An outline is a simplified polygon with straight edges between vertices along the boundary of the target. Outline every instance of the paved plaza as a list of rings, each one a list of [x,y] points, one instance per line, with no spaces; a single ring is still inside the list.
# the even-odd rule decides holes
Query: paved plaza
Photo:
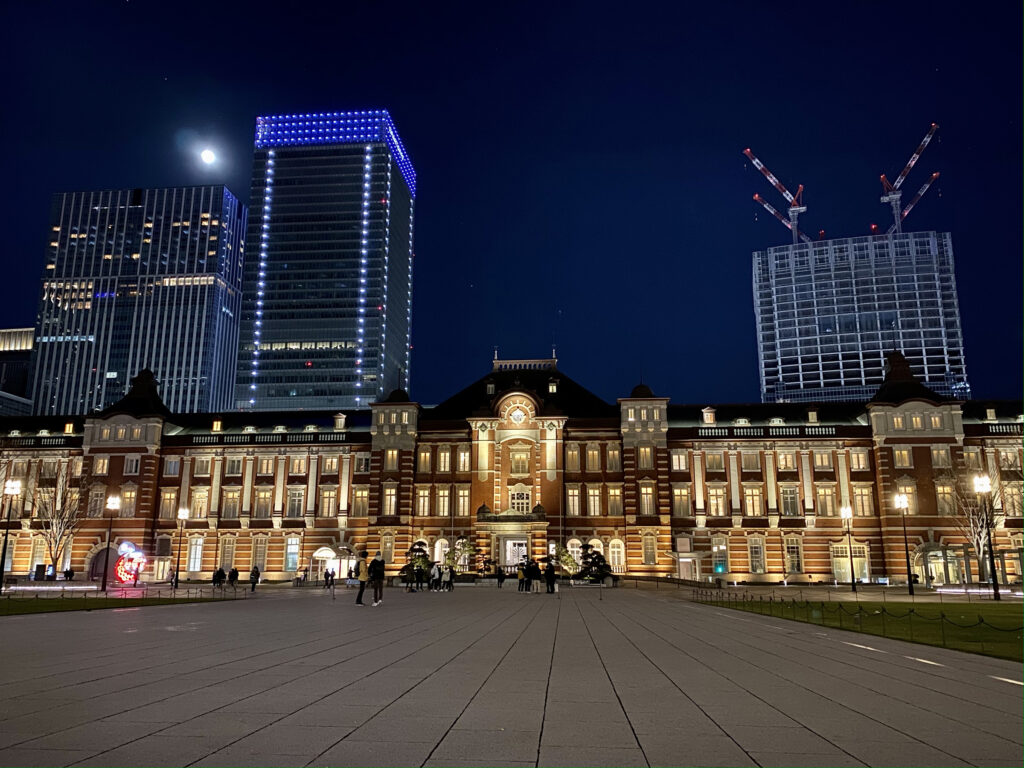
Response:
[[[519,593],[507,587],[459,587],[452,594],[386,592],[383,606],[356,607],[353,591],[339,590],[335,601],[324,590],[265,589],[253,600],[0,618],[0,765],[101,766],[1017,766],[1022,765],[1022,666],[1011,662],[694,604],[682,590],[568,588],[557,595]]]

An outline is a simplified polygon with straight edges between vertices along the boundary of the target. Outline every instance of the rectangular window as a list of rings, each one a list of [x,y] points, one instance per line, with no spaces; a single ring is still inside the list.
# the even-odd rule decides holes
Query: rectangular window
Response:
[[[293,572],[298,570],[299,552],[301,538],[297,537],[288,537],[286,540],[284,570]]]
[[[190,519],[203,519],[207,518],[209,509],[209,489],[205,488],[197,488],[192,491],[192,500],[190,514]]]
[[[724,461],[723,454],[719,452],[710,452],[706,454],[706,467],[707,471],[720,471],[724,470]]]
[[[932,466],[936,468],[948,468],[951,466],[949,449],[946,447],[933,447],[931,450]]]
[[[587,514],[590,516],[599,516],[602,514],[601,491],[600,486],[596,487],[588,487],[587,494]]]
[[[258,475],[272,475],[274,471],[275,458],[271,457],[260,457],[258,460],[257,471]]]
[[[566,471],[579,471],[580,465],[579,448],[575,445],[569,445],[566,450]]]
[[[160,498],[159,517],[162,519],[175,519],[177,511],[177,489],[163,489],[160,493]]]
[[[904,417],[901,415],[892,415],[892,425],[894,430],[904,430],[905,426]]]
[[[450,489],[446,487],[437,488],[436,504],[437,503],[436,515],[446,517],[450,515]]]
[[[209,476],[211,463],[210,459],[205,457],[201,458],[196,458],[194,465],[194,475],[199,476]]]
[[[743,471],[756,472],[760,470],[760,459],[759,454],[751,452],[744,452],[741,454],[742,468]]]
[[[586,467],[587,471],[594,472],[600,471],[600,446],[592,445],[587,446],[586,459]]]
[[[259,536],[253,539],[253,551],[252,562],[253,566],[258,567],[261,572],[266,570],[266,564],[268,544],[268,536]]]
[[[828,486],[819,486],[817,489],[817,514],[820,516],[835,516],[836,512],[836,506],[835,491],[834,487]]]
[[[1002,504],[1004,514],[1008,517],[1022,517],[1022,491],[1021,486],[1017,485],[1004,484],[1002,487]]]
[[[679,450],[671,451],[671,467],[672,471],[682,472],[687,470],[687,455],[686,451]]]
[[[222,507],[220,517],[226,519],[237,519],[239,515],[240,503],[240,491],[236,489],[230,489],[223,492]]]
[[[803,572],[802,550],[801,540],[797,537],[790,537],[785,539],[785,570],[786,574],[794,574]]]
[[[814,465],[815,469],[827,470],[831,470],[832,466],[832,455],[831,451],[814,451],[813,453]]]
[[[621,472],[621,453],[618,446],[609,446],[606,453],[607,465],[607,471],[612,472]]]
[[[371,458],[369,453],[359,453],[356,455],[355,468],[355,473],[368,473],[370,470],[370,460]]]
[[[190,572],[198,572],[202,571],[203,538],[199,536],[189,538],[188,543],[187,569]]]
[[[655,510],[654,495],[654,487],[647,485],[640,487],[640,507],[639,514],[643,516],[652,516],[656,514]]]
[[[272,497],[272,491],[268,488],[260,488],[256,490],[255,498],[254,517],[258,519],[268,519],[271,517]]]
[[[964,457],[966,468],[973,470],[978,470],[982,468],[982,462],[980,449],[976,448],[966,448],[964,451]]]
[[[712,569],[715,574],[722,574],[729,572],[728,553],[728,545],[726,537],[714,537],[712,540]]]
[[[707,490],[708,494],[708,514],[712,516],[724,516],[726,513],[726,503],[725,488],[721,486],[709,486]]]
[[[622,493],[620,488],[608,488],[608,511],[609,515],[620,516],[623,514],[622,498]]]
[[[307,457],[290,457],[289,464],[289,474],[294,475],[299,475],[306,474],[307,470]]]
[[[1013,470],[1020,469],[1020,452],[1016,449],[1000,449],[998,454],[999,460],[999,465],[1001,469],[1009,469]]]
[[[225,536],[220,543],[221,553],[220,562],[220,566],[226,570],[230,570],[234,564],[236,544],[236,538],[233,536]]]
[[[447,473],[451,471],[450,449],[446,447],[438,448],[437,461],[437,471],[440,473]]]
[[[679,517],[686,517],[690,516],[690,504],[689,487],[673,487],[673,515]]]
[[[630,406],[627,410],[627,420],[631,422],[635,421],[635,408]]]
[[[937,510],[939,515],[948,516],[954,514],[955,508],[953,489],[950,484],[939,484],[935,485]]]
[[[470,513],[470,490],[467,488],[459,488],[457,492],[457,505],[456,512],[458,516],[468,516]]]
[[[524,475],[529,473],[529,451],[512,451],[510,455],[511,466],[509,471],[514,475]]]
[[[416,516],[429,516],[430,512],[429,504],[430,500],[430,488],[418,488],[416,491]]]
[[[801,515],[799,495],[799,490],[797,486],[780,486],[781,514],[784,516],[793,517]]]
[[[898,448],[893,449],[894,465],[897,468],[908,468],[912,467],[912,449],[908,448]]]
[[[759,537],[751,537],[748,542],[749,571],[753,574],[761,574],[765,573],[765,551],[764,540]]]
[[[142,427],[138,426],[134,426],[131,430],[131,438],[134,442],[142,439]]]
[[[526,514],[530,512],[530,507],[531,495],[529,491],[510,491],[509,495],[510,499],[510,507],[513,512],[517,514]]]
[[[100,476],[107,475],[109,468],[109,459],[106,457],[96,457],[93,461],[93,473]]]
[[[319,513],[320,517],[336,517],[338,509],[338,494],[337,489],[331,488],[322,488],[320,496],[320,504]]]
[[[744,497],[744,514],[747,516],[759,516],[763,515],[763,506],[762,491],[760,487],[746,487],[743,489]]]
[[[322,462],[321,474],[328,475],[333,475],[338,473],[338,456],[324,456]]]
[[[352,515],[356,517],[364,517],[368,516],[368,500],[369,492],[367,488],[356,488],[353,492],[353,500]]]
[[[567,514],[570,516],[578,516],[580,513],[580,493],[578,488],[568,488],[566,492],[567,494]]]
[[[792,471],[796,469],[796,459],[795,452],[789,451],[780,451],[777,455],[777,465],[779,470],[788,471]]]
[[[865,471],[869,469],[869,462],[868,451],[865,449],[855,449],[851,451],[850,455],[851,471]]]
[[[657,562],[657,555],[656,538],[654,534],[648,533],[643,536],[642,543],[642,549],[643,563],[646,565],[655,565]]]
[[[140,457],[136,456],[129,456],[125,458],[124,469],[124,475],[129,476],[138,475],[140,466]]]
[[[420,448],[417,457],[417,471],[421,473],[429,473],[431,470],[431,448]]]
[[[233,457],[225,459],[225,475],[230,476],[241,476],[242,470],[242,459],[237,457]]]
[[[911,416],[911,428],[914,430],[923,430],[923,417],[919,414],[915,414]]]
[[[385,516],[393,516],[397,514],[397,489],[393,487],[388,487],[384,489],[383,507],[382,514]]]
[[[471,455],[469,446],[459,446],[457,453],[458,471],[461,472],[469,472],[471,467],[470,457]]]
[[[136,512],[137,492],[135,489],[123,489],[121,495],[120,517],[129,518],[134,517]]]
[[[852,490],[854,514],[859,517],[867,517],[873,515],[873,488],[869,486],[854,486]]]
[[[916,491],[916,486],[912,483],[898,483],[896,493],[906,495],[908,504],[906,514],[915,515],[918,513],[918,509]]]
[[[637,455],[638,469],[653,469],[653,448],[650,446],[640,446],[637,450]]]
[[[396,471],[398,468],[398,449],[387,449],[385,456],[385,471]]]
[[[304,513],[304,504],[305,488],[288,488],[287,493],[287,499],[286,516],[290,518],[295,518],[302,517]]]
[[[931,429],[940,429],[943,427],[942,418],[942,414],[931,414],[930,419]]]

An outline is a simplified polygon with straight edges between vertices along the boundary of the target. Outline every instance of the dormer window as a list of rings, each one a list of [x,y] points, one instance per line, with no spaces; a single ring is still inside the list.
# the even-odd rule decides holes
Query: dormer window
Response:
[[[995,408],[986,408],[986,420],[990,421],[994,421],[997,419],[996,412]]]
[[[548,390],[549,394],[556,394],[558,387],[557,380],[550,380],[548,384]]]
[[[810,409],[807,414],[807,420],[809,424],[814,424],[818,423],[818,411],[815,409]]]
[[[714,425],[716,421],[715,409],[710,407],[703,409],[702,413],[703,419],[703,423],[709,425]]]
[[[287,432],[287,428],[283,425],[278,425],[273,428],[273,432],[278,433],[282,433]]]
[[[257,431],[256,427],[252,425],[247,425],[243,427],[243,433],[251,434]]]
[[[402,417],[401,421],[403,425],[405,425],[409,424],[409,412],[407,411],[403,411],[401,415],[402,415]]]
[[[222,428],[222,419],[214,419],[212,423],[211,431],[215,433],[221,432]]]
[[[627,409],[627,420],[631,422],[635,421],[635,410],[632,406]]]
[[[746,418],[738,418],[734,420],[734,426],[750,426],[750,421]]]
[[[342,413],[334,414],[334,430],[341,430],[345,429],[346,415]]]
[[[487,395],[495,395],[495,386],[494,382],[487,382],[486,387],[486,391]]]
[[[21,436],[21,434],[20,430],[10,430],[9,435],[11,437],[17,437]]]
[[[64,432],[65,435],[70,435],[74,433],[74,424],[71,422],[65,423]]]
[[[38,435],[41,437],[50,436],[50,434],[49,430],[43,429],[38,431]]]
[[[304,432],[310,433],[318,431],[318,426],[314,424],[309,424],[304,427]]]
[[[783,426],[785,422],[783,418],[778,417],[774,417],[769,420],[769,426]]]

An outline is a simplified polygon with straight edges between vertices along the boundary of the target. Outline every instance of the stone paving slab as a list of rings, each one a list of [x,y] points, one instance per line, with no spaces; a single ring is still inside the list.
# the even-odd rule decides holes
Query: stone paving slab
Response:
[[[383,606],[369,610],[316,591],[268,591],[246,601],[145,608],[136,611],[47,614],[0,619],[0,765],[165,766],[732,766],[1015,766],[1024,763],[1021,687],[996,678],[1021,681],[1020,664],[689,603],[683,590],[566,590],[554,596],[481,588],[445,594],[389,592]]]

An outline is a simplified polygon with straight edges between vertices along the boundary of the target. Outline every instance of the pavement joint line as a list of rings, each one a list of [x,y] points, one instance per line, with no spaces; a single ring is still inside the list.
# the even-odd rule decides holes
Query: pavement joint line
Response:
[[[847,641],[839,641],[846,645],[851,646],[862,649],[885,654],[889,652],[882,650],[869,646],[861,644],[851,642]]]
[[[701,660],[688,653],[673,642],[663,637],[637,620],[637,626],[642,626],[685,655],[693,658],[695,662],[703,665],[716,672],[733,684],[747,691],[748,695],[760,701],[791,720],[796,721],[773,704],[749,690],[727,674],[716,669],[708,663]],[[946,752],[935,747],[924,740],[902,732],[883,721],[873,714],[859,711],[841,702],[834,701],[836,704],[853,713],[871,720],[875,722],[881,727],[891,729],[906,736],[916,742],[924,746],[929,747],[943,753],[950,757],[956,757]],[[857,759],[855,755],[850,754],[849,752],[833,742],[833,740],[809,727],[801,723],[797,723],[797,725],[818,736],[852,758]],[[761,669],[773,676],[782,678],[784,681],[789,682],[816,696],[821,697],[821,694],[796,681],[788,680],[776,671],[769,669]],[[741,659],[735,659],[730,667],[730,672],[735,666],[737,661],[752,666],[751,662]],[[657,616],[652,619],[658,623],[665,625],[665,621]],[[707,642],[703,638],[698,635],[695,636],[691,635],[701,643]],[[682,631],[682,628],[675,627],[671,625],[666,625],[668,629],[673,629],[677,631]],[[765,653],[764,646],[757,646],[756,649],[760,652]],[[848,685],[851,683],[841,678],[836,678]],[[779,655],[770,651],[766,651],[774,656],[778,657]],[[789,662],[790,660],[784,657],[780,657]],[[873,693],[878,693],[868,687]]]
[[[904,658],[920,662],[925,664],[937,666],[942,667],[946,666],[946,665],[918,657],[910,656],[904,656]]]
[[[559,593],[556,603],[556,613],[554,630],[552,634],[551,649],[548,661],[548,672],[545,682],[545,694],[542,714],[541,727],[538,736],[538,743],[535,764],[540,766],[540,758],[541,744],[543,740],[544,730],[544,723],[546,722],[550,690],[551,690],[551,675],[554,668],[554,664],[556,645],[558,634],[558,628],[561,622],[562,610],[561,594]]]
[[[1020,686],[1024,686],[1024,682],[998,676],[988,675],[993,679],[1009,683]]]

